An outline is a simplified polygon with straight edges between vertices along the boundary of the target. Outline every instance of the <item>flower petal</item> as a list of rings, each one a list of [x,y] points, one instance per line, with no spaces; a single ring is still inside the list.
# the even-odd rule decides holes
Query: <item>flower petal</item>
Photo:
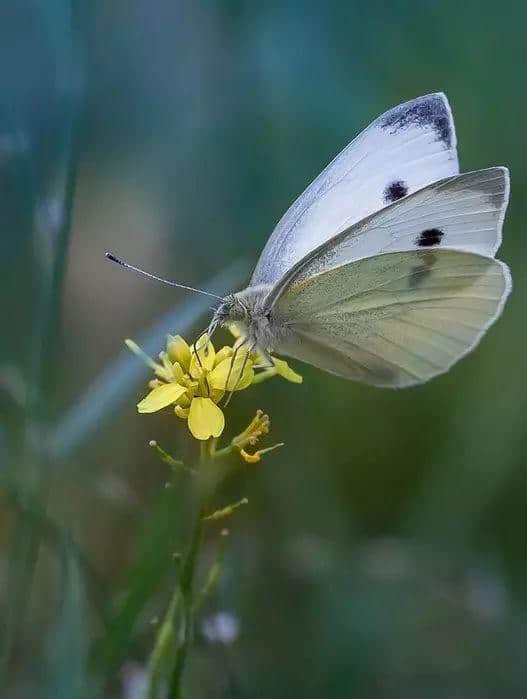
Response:
[[[181,366],[178,362],[174,362],[172,366],[173,375],[174,375],[176,382],[181,383],[182,380],[184,376],[184,374],[183,370]]]
[[[222,410],[209,398],[199,398],[193,398],[190,408],[188,420],[188,425],[191,432],[194,437],[199,440],[206,440],[212,437],[219,437],[223,431],[225,424],[225,420]]]
[[[168,356],[173,363],[177,362],[184,371],[188,371],[190,365],[191,353],[190,348],[186,341],[179,335],[171,336],[173,335],[168,335],[166,344]]]
[[[278,374],[285,379],[291,382],[296,383],[303,383],[303,377],[292,369],[285,360],[283,360],[273,357],[273,361],[276,368]]]
[[[231,391],[245,389],[251,384],[254,374],[251,358],[247,358],[247,349],[243,348],[238,351],[233,363],[232,357],[225,359],[216,366],[208,376],[209,385],[214,389]],[[243,368],[243,376],[241,374]]]
[[[184,387],[176,383],[164,384],[155,388],[141,401],[137,405],[138,413],[150,413],[155,412],[175,402],[186,390]]]
[[[208,371],[213,369],[215,358],[215,351],[214,347],[210,341],[208,335],[205,333],[192,345],[191,350],[190,373],[193,378],[199,378],[203,375],[203,370]]]
[[[156,374],[166,381],[168,383],[179,380],[183,375],[183,373],[179,367],[179,365],[180,364],[173,364],[169,357],[167,352],[162,352],[158,355],[162,365],[162,369],[156,370]],[[179,368],[179,373],[175,372],[175,366]]]
[[[232,356],[233,352],[232,348],[227,346],[223,346],[217,353],[216,351],[215,362],[215,366],[216,366],[225,359]]]

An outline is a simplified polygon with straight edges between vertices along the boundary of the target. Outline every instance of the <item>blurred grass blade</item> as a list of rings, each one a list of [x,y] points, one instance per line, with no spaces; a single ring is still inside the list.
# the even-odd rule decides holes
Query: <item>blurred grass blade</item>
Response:
[[[86,641],[84,591],[77,557],[67,538],[63,541],[62,558],[62,570],[61,593],[59,601],[60,608],[57,615],[57,620],[49,635],[43,680],[41,684],[39,695],[42,699],[79,699],[90,696],[86,671],[86,658],[87,654]]]
[[[1,29],[6,32],[5,26],[25,26],[35,51],[33,60],[27,61],[26,42],[12,41],[8,29],[2,40],[4,64],[9,65],[10,87],[2,92],[3,98],[0,108],[0,130],[10,123],[6,136],[17,136],[15,141],[26,145],[15,149],[13,167],[2,168],[2,212],[6,200],[14,200],[14,218],[1,216],[2,239],[23,238],[26,244],[18,251],[27,255],[21,268],[16,266],[12,255],[5,256],[8,265],[18,269],[13,288],[20,288],[20,269],[28,283],[29,295],[21,294],[33,321],[17,331],[25,349],[27,386],[17,451],[23,457],[13,462],[11,477],[23,486],[31,497],[41,498],[43,511],[46,507],[49,465],[35,435],[44,432],[53,414],[57,363],[62,289],[69,239],[78,154],[78,136],[82,99],[80,58],[72,49],[79,36],[72,12],[74,4],[54,1],[14,4],[7,16],[2,14]],[[13,651],[23,627],[40,546],[40,532],[25,520],[17,520],[12,529],[8,567],[5,586],[7,611],[0,640],[0,686],[5,687],[9,671],[13,665]],[[34,71],[37,65],[50,67],[42,72]],[[27,64],[31,68],[19,72],[17,68]],[[14,349],[18,354],[21,343],[19,339]],[[36,102],[37,79],[40,99]],[[23,316],[24,312],[19,306],[16,313]],[[6,352],[10,360],[14,354]]]
[[[5,479],[2,474],[0,478],[0,504],[4,504],[15,511],[19,520],[29,528],[39,532],[39,537],[45,541],[49,548],[60,556],[63,552],[65,534],[62,526],[49,516],[39,499],[31,496],[15,484]],[[104,585],[90,561],[71,537],[68,544],[71,554],[76,556],[77,564],[82,570],[86,582],[90,587],[93,604],[101,614],[106,597],[106,590]]]
[[[112,413],[127,397],[133,393],[138,383],[148,375],[148,368],[127,350],[123,349],[80,398],[60,420],[51,433],[48,444],[50,458],[65,458],[81,445],[100,425],[102,421],[110,417]],[[177,329],[177,333],[184,334],[194,327],[198,318],[210,308],[210,300],[202,296],[194,295],[186,298],[172,310],[163,316],[153,326],[137,339],[139,345],[149,354],[158,354],[167,334]],[[214,293],[225,293],[235,290],[248,273],[248,263],[244,260],[237,260],[226,269],[218,274],[203,288]]]

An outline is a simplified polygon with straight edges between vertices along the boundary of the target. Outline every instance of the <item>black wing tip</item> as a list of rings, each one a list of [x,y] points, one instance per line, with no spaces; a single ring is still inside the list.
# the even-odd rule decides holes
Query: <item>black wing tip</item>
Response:
[[[452,113],[448,99],[443,92],[436,92],[421,96],[392,108],[381,116],[381,128],[390,129],[392,133],[414,125],[421,127],[432,126],[438,139],[443,142],[446,148],[450,149],[456,147],[456,138]]]

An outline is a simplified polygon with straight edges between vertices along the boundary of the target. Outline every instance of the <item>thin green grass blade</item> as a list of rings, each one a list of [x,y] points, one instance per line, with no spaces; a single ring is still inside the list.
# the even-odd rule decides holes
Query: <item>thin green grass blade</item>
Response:
[[[43,677],[38,695],[42,699],[81,699],[93,697],[89,687],[89,679],[86,673],[87,646],[86,641],[84,588],[78,562],[78,557],[67,539],[63,542],[62,553],[62,577],[58,612],[55,624],[48,638],[47,651],[43,669]]]

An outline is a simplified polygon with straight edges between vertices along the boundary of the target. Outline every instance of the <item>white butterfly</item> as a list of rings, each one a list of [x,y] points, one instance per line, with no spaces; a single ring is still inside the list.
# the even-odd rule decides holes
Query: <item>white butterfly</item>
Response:
[[[500,166],[459,175],[453,119],[446,95],[439,93],[423,96],[393,108],[374,121],[336,157],[284,214],[267,242],[247,288],[224,299],[214,315],[210,329],[235,322],[250,349],[257,348],[271,360],[268,351],[286,354],[341,376],[379,386],[400,387],[421,383],[449,369],[454,363],[474,348],[490,325],[499,317],[512,286],[508,266],[493,258],[501,242],[501,231],[509,194],[508,170]]]

